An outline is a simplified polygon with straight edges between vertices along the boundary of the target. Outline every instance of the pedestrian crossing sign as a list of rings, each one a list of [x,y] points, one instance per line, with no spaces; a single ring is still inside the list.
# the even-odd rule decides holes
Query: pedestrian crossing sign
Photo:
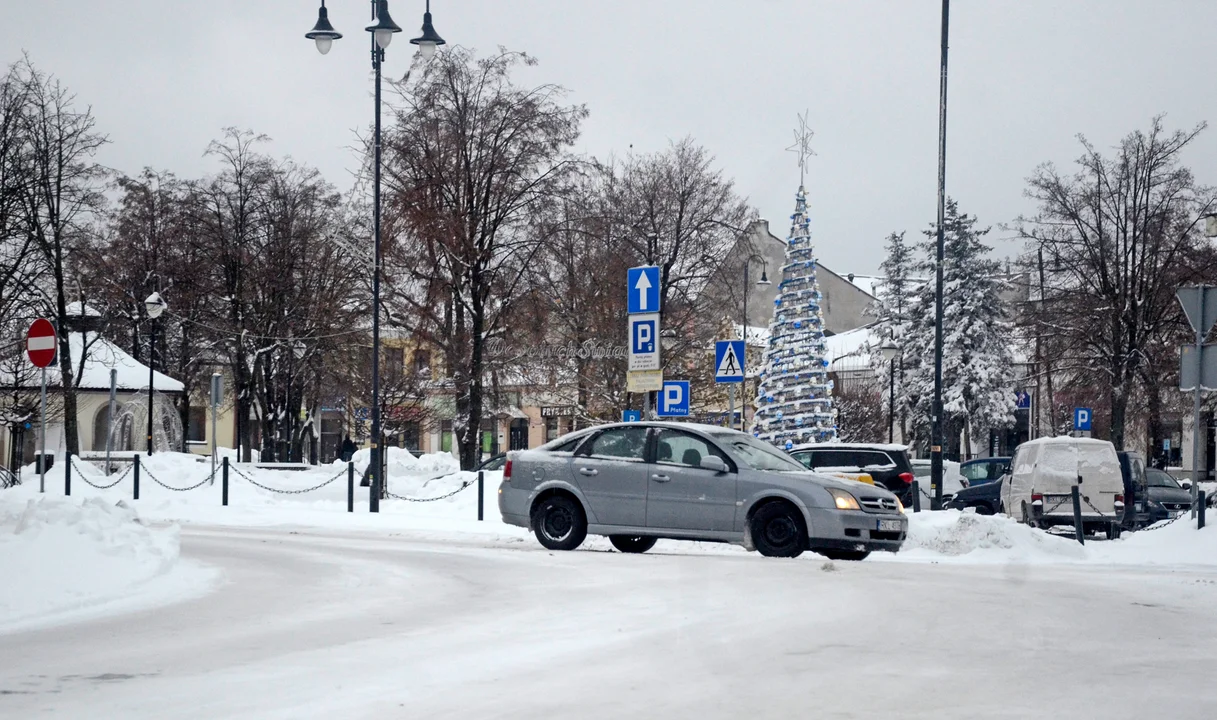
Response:
[[[745,370],[745,345],[743,340],[726,340],[716,342],[715,363],[716,372],[715,377],[717,383],[738,383],[743,381]]]

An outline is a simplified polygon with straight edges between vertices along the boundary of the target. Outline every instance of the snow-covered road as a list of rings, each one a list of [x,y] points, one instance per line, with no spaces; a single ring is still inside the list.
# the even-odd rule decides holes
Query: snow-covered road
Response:
[[[0,718],[530,718],[964,718],[997,717],[1208,718],[1217,713],[1213,658],[1217,653],[1217,584],[1210,570],[1021,565],[968,566],[881,562],[829,564],[811,554],[790,562],[737,553],[701,553],[674,542],[639,557],[592,550],[554,555],[531,543],[471,538],[449,542],[326,530],[230,529],[189,525],[182,530],[182,555],[222,569],[220,588],[205,597],[148,611],[0,637]]]

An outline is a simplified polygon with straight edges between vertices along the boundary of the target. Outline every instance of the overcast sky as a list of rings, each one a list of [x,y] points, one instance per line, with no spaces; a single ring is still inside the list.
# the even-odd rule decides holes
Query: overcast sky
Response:
[[[813,235],[823,263],[840,272],[873,273],[882,259],[883,238],[893,230],[921,231],[935,217],[940,1],[927,0],[433,0],[435,29],[450,42],[489,52],[499,45],[535,55],[541,64],[521,75],[523,83],[560,83],[591,110],[577,151],[600,156],[658,149],[688,134],[714,152],[720,166],[781,238],[787,233],[799,171],[789,146],[797,114],[807,109],[816,134],[808,178]],[[227,125],[250,128],[273,137],[272,151],[315,166],[340,188],[349,186],[354,130],[372,121],[367,33],[370,4],[363,0],[329,0],[331,22],[346,36],[324,57],[302,36],[315,22],[318,0],[6,0],[0,31],[0,61],[13,62],[25,49],[39,67],[58,76],[95,110],[99,128],[112,140],[99,159],[119,171],[135,174],[145,165],[193,178],[215,170],[202,151]],[[1022,196],[1026,177],[1044,160],[1067,166],[1078,155],[1077,132],[1106,148],[1164,111],[1171,129],[1217,118],[1217,92],[1213,91],[1217,2],[1202,0],[957,0],[952,4],[948,133],[947,191],[983,224],[997,226],[1033,209]],[[406,29],[388,49],[386,76],[399,77],[406,71],[424,0],[391,0],[391,16]],[[1203,134],[1186,158],[1204,183],[1217,180],[1216,127]],[[996,226],[990,238],[1004,255],[1014,248]]]

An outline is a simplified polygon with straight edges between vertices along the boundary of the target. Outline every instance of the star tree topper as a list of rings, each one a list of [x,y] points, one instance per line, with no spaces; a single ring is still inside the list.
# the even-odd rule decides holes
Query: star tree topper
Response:
[[[798,163],[800,171],[800,185],[804,185],[804,179],[807,162],[807,158],[816,154],[811,147],[811,142],[814,132],[808,126],[808,110],[798,116],[799,127],[794,130],[794,144],[785,150],[798,154]]]

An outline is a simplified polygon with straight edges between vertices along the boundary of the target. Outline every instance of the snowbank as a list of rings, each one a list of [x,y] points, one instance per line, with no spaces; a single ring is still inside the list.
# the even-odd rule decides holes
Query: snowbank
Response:
[[[212,479],[210,458],[188,454],[162,453],[141,457],[140,500],[133,500],[134,480],[132,471],[105,476],[98,462],[72,461],[72,497],[101,497],[111,504],[121,500],[137,508],[142,518],[154,522],[175,522],[252,527],[319,527],[389,531],[414,531],[416,536],[447,540],[457,535],[500,536],[516,541],[527,535],[525,530],[502,524],[496,497],[502,473],[488,472],[484,474],[483,501],[484,521],[477,521],[477,473],[459,471],[457,461],[446,453],[415,455],[393,447],[389,449],[387,487],[390,497],[380,503],[380,513],[368,512],[369,488],[359,486],[368,463],[367,451],[355,454],[354,513],[347,513],[347,465],[342,462],[303,469],[269,469],[230,460],[228,506],[222,505],[222,479],[219,471]],[[20,501],[38,497],[38,477],[29,466],[22,471],[23,484],[0,494]],[[47,475],[47,495],[63,496],[64,468],[58,462]]]
[[[20,502],[9,492],[0,496],[0,579],[0,627],[7,629],[29,625],[33,620],[103,609],[106,604],[142,602],[156,594],[158,601],[183,597],[205,590],[215,576],[192,565],[179,573],[179,543],[177,527],[152,528],[142,523],[133,508],[98,498],[78,499],[45,496]]]
[[[1202,530],[1197,530],[1197,521],[1185,516],[1167,525],[1123,535],[1120,540],[1109,543],[1090,543],[1087,547],[1094,559],[1117,564],[1156,565],[1200,565],[1217,566],[1217,530],[1211,523],[1217,519],[1217,511],[1210,509],[1207,515],[1208,525]]]
[[[1087,556],[1086,549],[1072,540],[1052,535],[1023,525],[1005,516],[986,516],[954,510],[935,512],[910,513],[909,518],[909,536],[899,555],[906,558],[925,559],[960,558],[966,555],[969,562],[987,562],[1084,560]]]

